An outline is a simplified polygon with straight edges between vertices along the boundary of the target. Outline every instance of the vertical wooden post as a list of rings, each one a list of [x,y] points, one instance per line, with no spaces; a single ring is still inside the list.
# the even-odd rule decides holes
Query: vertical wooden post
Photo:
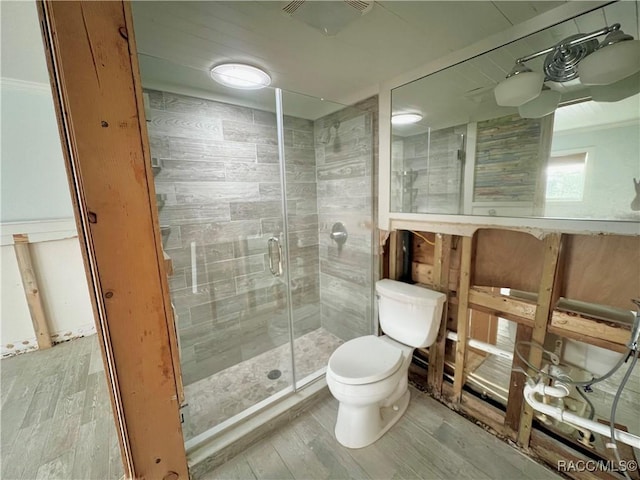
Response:
[[[444,308],[437,340],[429,349],[429,360],[428,379],[427,379],[429,390],[438,397],[442,394],[442,385],[444,370],[446,338],[446,331],[448,315],[449,303],[448,301]],[[439,291],[448,295],[449,291],[449,278],[451,254],[451,247],[452,239],[451,235],[446,235],[437,233],[435,238],[434,261],[434,268],[433,277]]]
[[[14,248],[21,277],[30,314],[39,349],[47,349],[51,347],[52,343],[48,325],[47,319],[30,252],[28,235],[24,234],[17,234],[13,236],[14,242]]]
[[[154,190],[130,5],[124,1],[64,2],[46,0],[38,4],[55,104],[85,264],[93,294],[92,298],[123,458],[126,478],[188,480],[188,470],[180,419],[176,367],[177,352],[171,338],[171,314]]]
[[[473,237],[462,237],[462,243],[460,278],[458,292],[458,310],[457,314],[458,324],[457,331],[458,339],[456,347],[454,383],[454,389],[452,401],[456,404],[460,402],[463,387],[465,379],[464,374],[466,355],[467,340],[469,327],[469,314],[468,301],[472,270],[472,261]]]
[[[533,329],[531,335],[532,342],[542,345],[546,337],[547,325],[556,302],[560,294],[560,275],[558,275],[560,260],[562,236],[560,233],[552,233],[544,238],[544,262],[541,277]],[[518,433],[518,444],[523,447],[528,447],[533,419],[533,410],[528,404],[524,404],[520,421]],[[539,368],[542,361],[542,349],[531,347],[528,358],[529,363]],[[535,372],[530,370],[529,375],[535,375]]]
[[[518,356],[514,354],[511,372],[505,421],[506,433],[514,442],[517,438],[524,400],[523,389],[526,381],[526,377],[523,372],[527,370],[526,365],[522,362]],[[518,323],[517,327],[515,343],[531,341],[532,329],[528,326]],[[529,347],[520,347],[519,350],[526,358],[529,354]]]
[[[389,279],[397,280],[399,276],[402,269],[402,256],[401,243],[399,240],[399,233],[396,229],[390,233],[389,246],[389,250],[388,254],[389,258]]]

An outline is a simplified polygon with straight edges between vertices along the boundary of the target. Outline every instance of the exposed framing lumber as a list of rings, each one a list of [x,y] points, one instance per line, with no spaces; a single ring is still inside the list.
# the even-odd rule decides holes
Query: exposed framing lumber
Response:
[[[469,293],[469,303],[471,307],[495,315],[520,323],[524,323],[533,328],[536,309],[536,304],[519,299],[504,296],[499,293],[491,292],[489,288],[481,287],[471,287]]]
[[[546,336],[547,326],[553,309],[560,295],[559,287],[560,281],[559,268],[561,264],[560,259],[561,252],[562,234],[558,233],[551,233],[544,238],[544,260],[543,264],[533,329],[531,335],[531,341],[543,345]],[[518,431],[518,444],[523,447],[528,447],[533,421],[533,410],[530,405],[524,403]],[[529,363],[539,368],[542,360],[542,349],[531,347],[528,358]],[[536,372],[530,371],[531,376]]]
[[[402,254],[400,246],[399,237],[399,232],[395,230],[390,232],[389,239],[389,250],[388,254],[389,266],[389,278],[394,280],[398,279],[399,273],[401,269],[402,261]]]
[[[24,234],[13,234],[14,244],[14,249],[29,311],[39,349],[47,349],[52,347],[52,342],[45,311],[30,251],[28,235]]]
[[[122,454],[126,478],[188,479],[188,470],[180,423],[177,354],[172,338],[172,318],[155,199],[130,8],[126,2],[66,2],[46,1],[38,4],[58,119],[85,265],[93,292],[93,302]]]
[[[492,429],[499,435],[504,435],[504,414],[498,409],[466,392],[462,392],[461,399],[457,407],[462,413],[484,424]],[[453,398],[453,387],[450,383],[443,382],[442,386],[443,396]]]
[[[554,311],[552,314],[549,331],[552,329],[560,335],[575,339],[599,346],[608,345],[604,348],[614,349],[621,352],[626,352],[630,334],[630,325],[624,325],[586,317],[581,315],[559,311]],[[617,344],[617,347],[611,344]]]
[[[558,468],[560,462],[566,462],[570,461],[575,463],[586,459],[578,456],[566,446],[554,440],[550,437],[539,431],[533,431],[531,435],[530,444],[530,448],[533,453],[554,469]],[[563,471],[562,473],[569,478],[577,480],[617,480],[620,478],[604,471],[592,472],[586,471]]]
[[[429,363],[427,383],[430,391],[437,396],[442,395],[442,387],[444,370],[447,321],[448,317],[449,301],[444,305],[438,336],[435,343],[429,348]],[[434,261],[434,278],[437,282],[437,289],[441,292],[446,293],[449,298],[449,277],[451,258],[451,248],[452,240],[451,235],[436,234],[435,242]]]
[[[509,391],[507,403],[507,409],[505,417],[505,427],[506,433],[514,442],[517,438],[524,401],[523,390],[526,380],[524,373],[527,367],[514,352],[511,375],[509,385]],[[517,327],[515,343],[524,342],[530,342],[532,335],[532,329],[524,324],[518,324]],[[523,346],[518,350],[525,356],[529,356],[529,349]]]
[[[461,244],[462,251],[461,255],[460,282],[458,293],[457,326],[458,341],[456,344],[455,369],[454,376],[453,397],[452,399],[454,403],[460,403],[462,390],[464,383],[464,368],[466,357],[466,352],[469,323],[469,314],[468,301],[472,272],[472,261],[473,237],[463,237]]]

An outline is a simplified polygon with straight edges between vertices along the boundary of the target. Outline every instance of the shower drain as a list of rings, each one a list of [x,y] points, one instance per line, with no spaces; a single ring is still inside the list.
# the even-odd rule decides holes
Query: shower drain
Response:
[[[267,374],[267,376],[268,378],[272,380],[278,379],[281,375],[282,373],[280,370],[276,369],[272,370]]]

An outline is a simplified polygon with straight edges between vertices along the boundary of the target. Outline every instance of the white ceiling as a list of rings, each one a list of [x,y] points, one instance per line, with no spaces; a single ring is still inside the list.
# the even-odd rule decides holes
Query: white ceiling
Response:
[[[212,66],[225,61],[242,61],[262,67],[272,75],[274,86],[290,91],[349,104],[377,93],[379,83],[434,60],[560,5],[564,1],[376,1],[371,12],[351,23],[335,36],[326,36],[316,29],[280,11],[285,2],[254,1],[200,2],[135,1],[133,5],[134,23],[143,81],[146,86],[208,95],[212,97],[235,99],[240,103],[273,105],[272,94],[268,92],[239,93],[217,85],[209,79],[209,71]],[[315,102],[308,102],[306,108],[297,108],[290,102],[294,111],[288,113],[312,118],[323,113],[307,108]]]
[[[614,23],[620,23],[624,31],[640,39],[640,29],[637,1],[623,1],[598,9],[477,57],[394,90],[392,96],[392,112],[420,112],[423,116],[421,123],[404,126],[394,126],[394,134],[405,136],[424,132],[430,129],[438,129],[517,113],[517,109],[497,106],[493,92],[496,84],[504,79],[513,66],[515,59],[551,46],[569,36],[578,33],[588,33]],[[600,115],[585,116],[583,120],[578,122],[579,112],[585,113],[584,109],[576,107],[570,111],[578,113],[568,118],[574,126],[564,125],[561,129],[574,128],[578,125],[604,124],[614,120],[611,115],[619,117],[618,121],[639,117],[640,111],[636,96],[619,105],[615,104],[600,108]],[[567,89],[566,84],[555,84],[550,87],[563,91],[562,102],[591,96],[589,90],[577,81],[570,82],[572,87]],[[542,71],[544,55],[526,64],[535,71]]]

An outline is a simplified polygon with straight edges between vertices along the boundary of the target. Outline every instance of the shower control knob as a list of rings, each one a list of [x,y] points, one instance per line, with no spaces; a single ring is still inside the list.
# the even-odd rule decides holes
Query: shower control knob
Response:
[[[330,238],[334,241],[341,247],[346,242],[348,238],[348,234],[345,226],[341,222],[337,222],[332,226],[332,230],[330,234]]]

